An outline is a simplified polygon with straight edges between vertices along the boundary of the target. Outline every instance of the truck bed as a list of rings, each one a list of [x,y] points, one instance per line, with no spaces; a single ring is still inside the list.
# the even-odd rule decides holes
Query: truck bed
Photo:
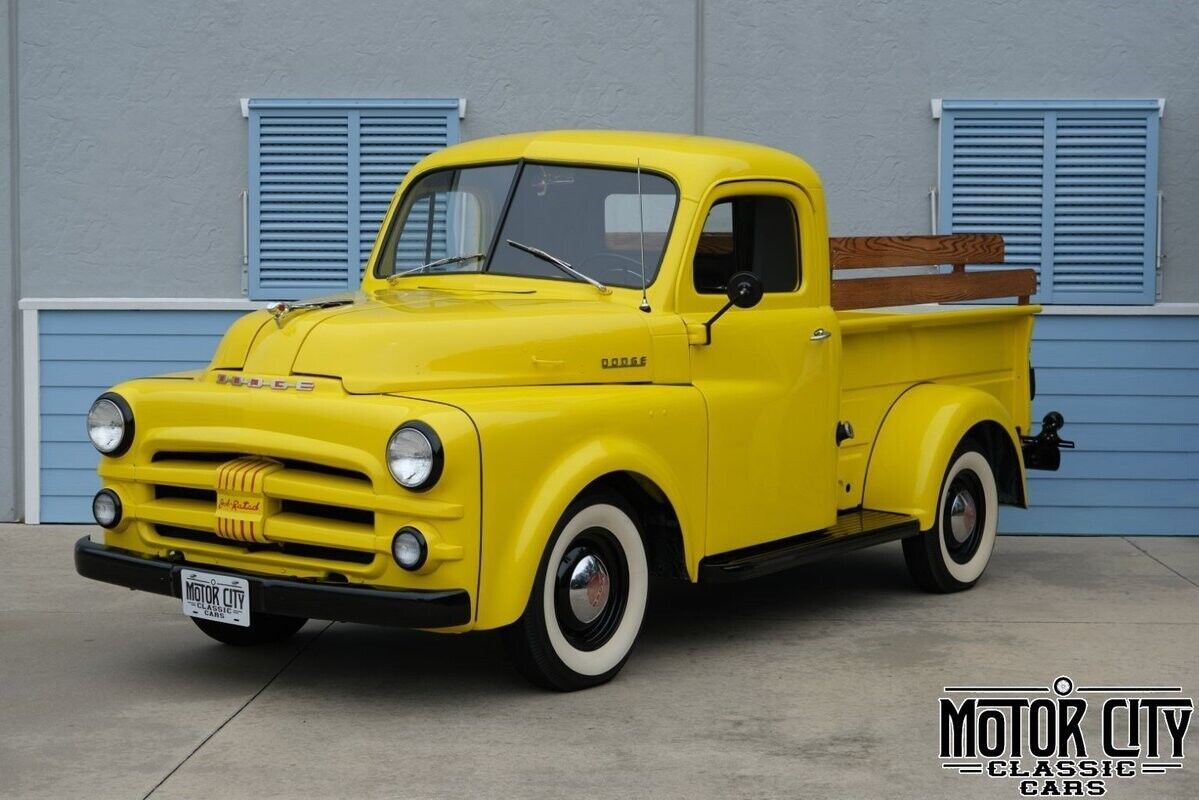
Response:
[[[853,508],[862,502],[864,477],[871,448],[886,413],[898,397],[913,385],[931,382],[975,387],[996,397],[1009,412],[1016,426],[1026,433],[1029,429],[1029,350],[1033,317],[1040,307],[1029,305],[992,307],[915,307],[895,310],[837,311],[843,333],[840,383],[841,419],[851,422],[855,437],[840,445],[838,466],[839,508]]]

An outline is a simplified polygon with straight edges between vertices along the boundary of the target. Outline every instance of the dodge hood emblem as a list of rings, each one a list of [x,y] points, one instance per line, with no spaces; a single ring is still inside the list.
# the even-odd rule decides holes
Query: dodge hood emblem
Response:
[[[352,299],[336,299],[298,303],[289,303],[282,301],[269,304],[266,308],[278,326],[282,327],[287,317],[295,313],[309,310],[329,308],[352,304]]]
[[[298,380],[293,382],[285,379],[275,378],[252,377],[241,375],[230,375],[219,371],[216,376],[216,383],[247,388],[268,388],[276,390],[284,390],[293,388],[299,391],[313,391],[316,387],[315,382],[310,380]]]

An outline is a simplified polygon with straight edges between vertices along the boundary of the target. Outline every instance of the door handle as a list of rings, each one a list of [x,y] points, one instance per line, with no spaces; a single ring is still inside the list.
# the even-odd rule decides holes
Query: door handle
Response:
[[[810,341],[822,341],[831,337],[832,333],[828,330],[821,327],[814,330],[810,337]]]

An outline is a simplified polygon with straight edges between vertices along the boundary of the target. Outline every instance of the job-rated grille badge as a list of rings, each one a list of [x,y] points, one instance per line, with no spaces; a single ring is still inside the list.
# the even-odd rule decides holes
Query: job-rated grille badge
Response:
[[[268,540],[265,535],[265,523],[267,518],[279,510],[279,501],[264,495],[266,479],[270,474],[283,468],[283,463],[267,458],[248,456],[222,463],[218,469],[216,483],[217,494],[215,510],[215,533],[220,537],[248,543],[266,544]]]

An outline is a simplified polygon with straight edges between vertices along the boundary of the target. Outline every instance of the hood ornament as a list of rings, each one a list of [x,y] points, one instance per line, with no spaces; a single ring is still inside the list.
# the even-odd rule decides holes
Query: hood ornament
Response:
[[[322,300],[299,303],[291,303],[280,301],[267,305],[265,310],[270,313],[278,327],[282,328],[286,318],[293,314],[305,311],[337,307],[352,304],[353,299],[340,299]]]

